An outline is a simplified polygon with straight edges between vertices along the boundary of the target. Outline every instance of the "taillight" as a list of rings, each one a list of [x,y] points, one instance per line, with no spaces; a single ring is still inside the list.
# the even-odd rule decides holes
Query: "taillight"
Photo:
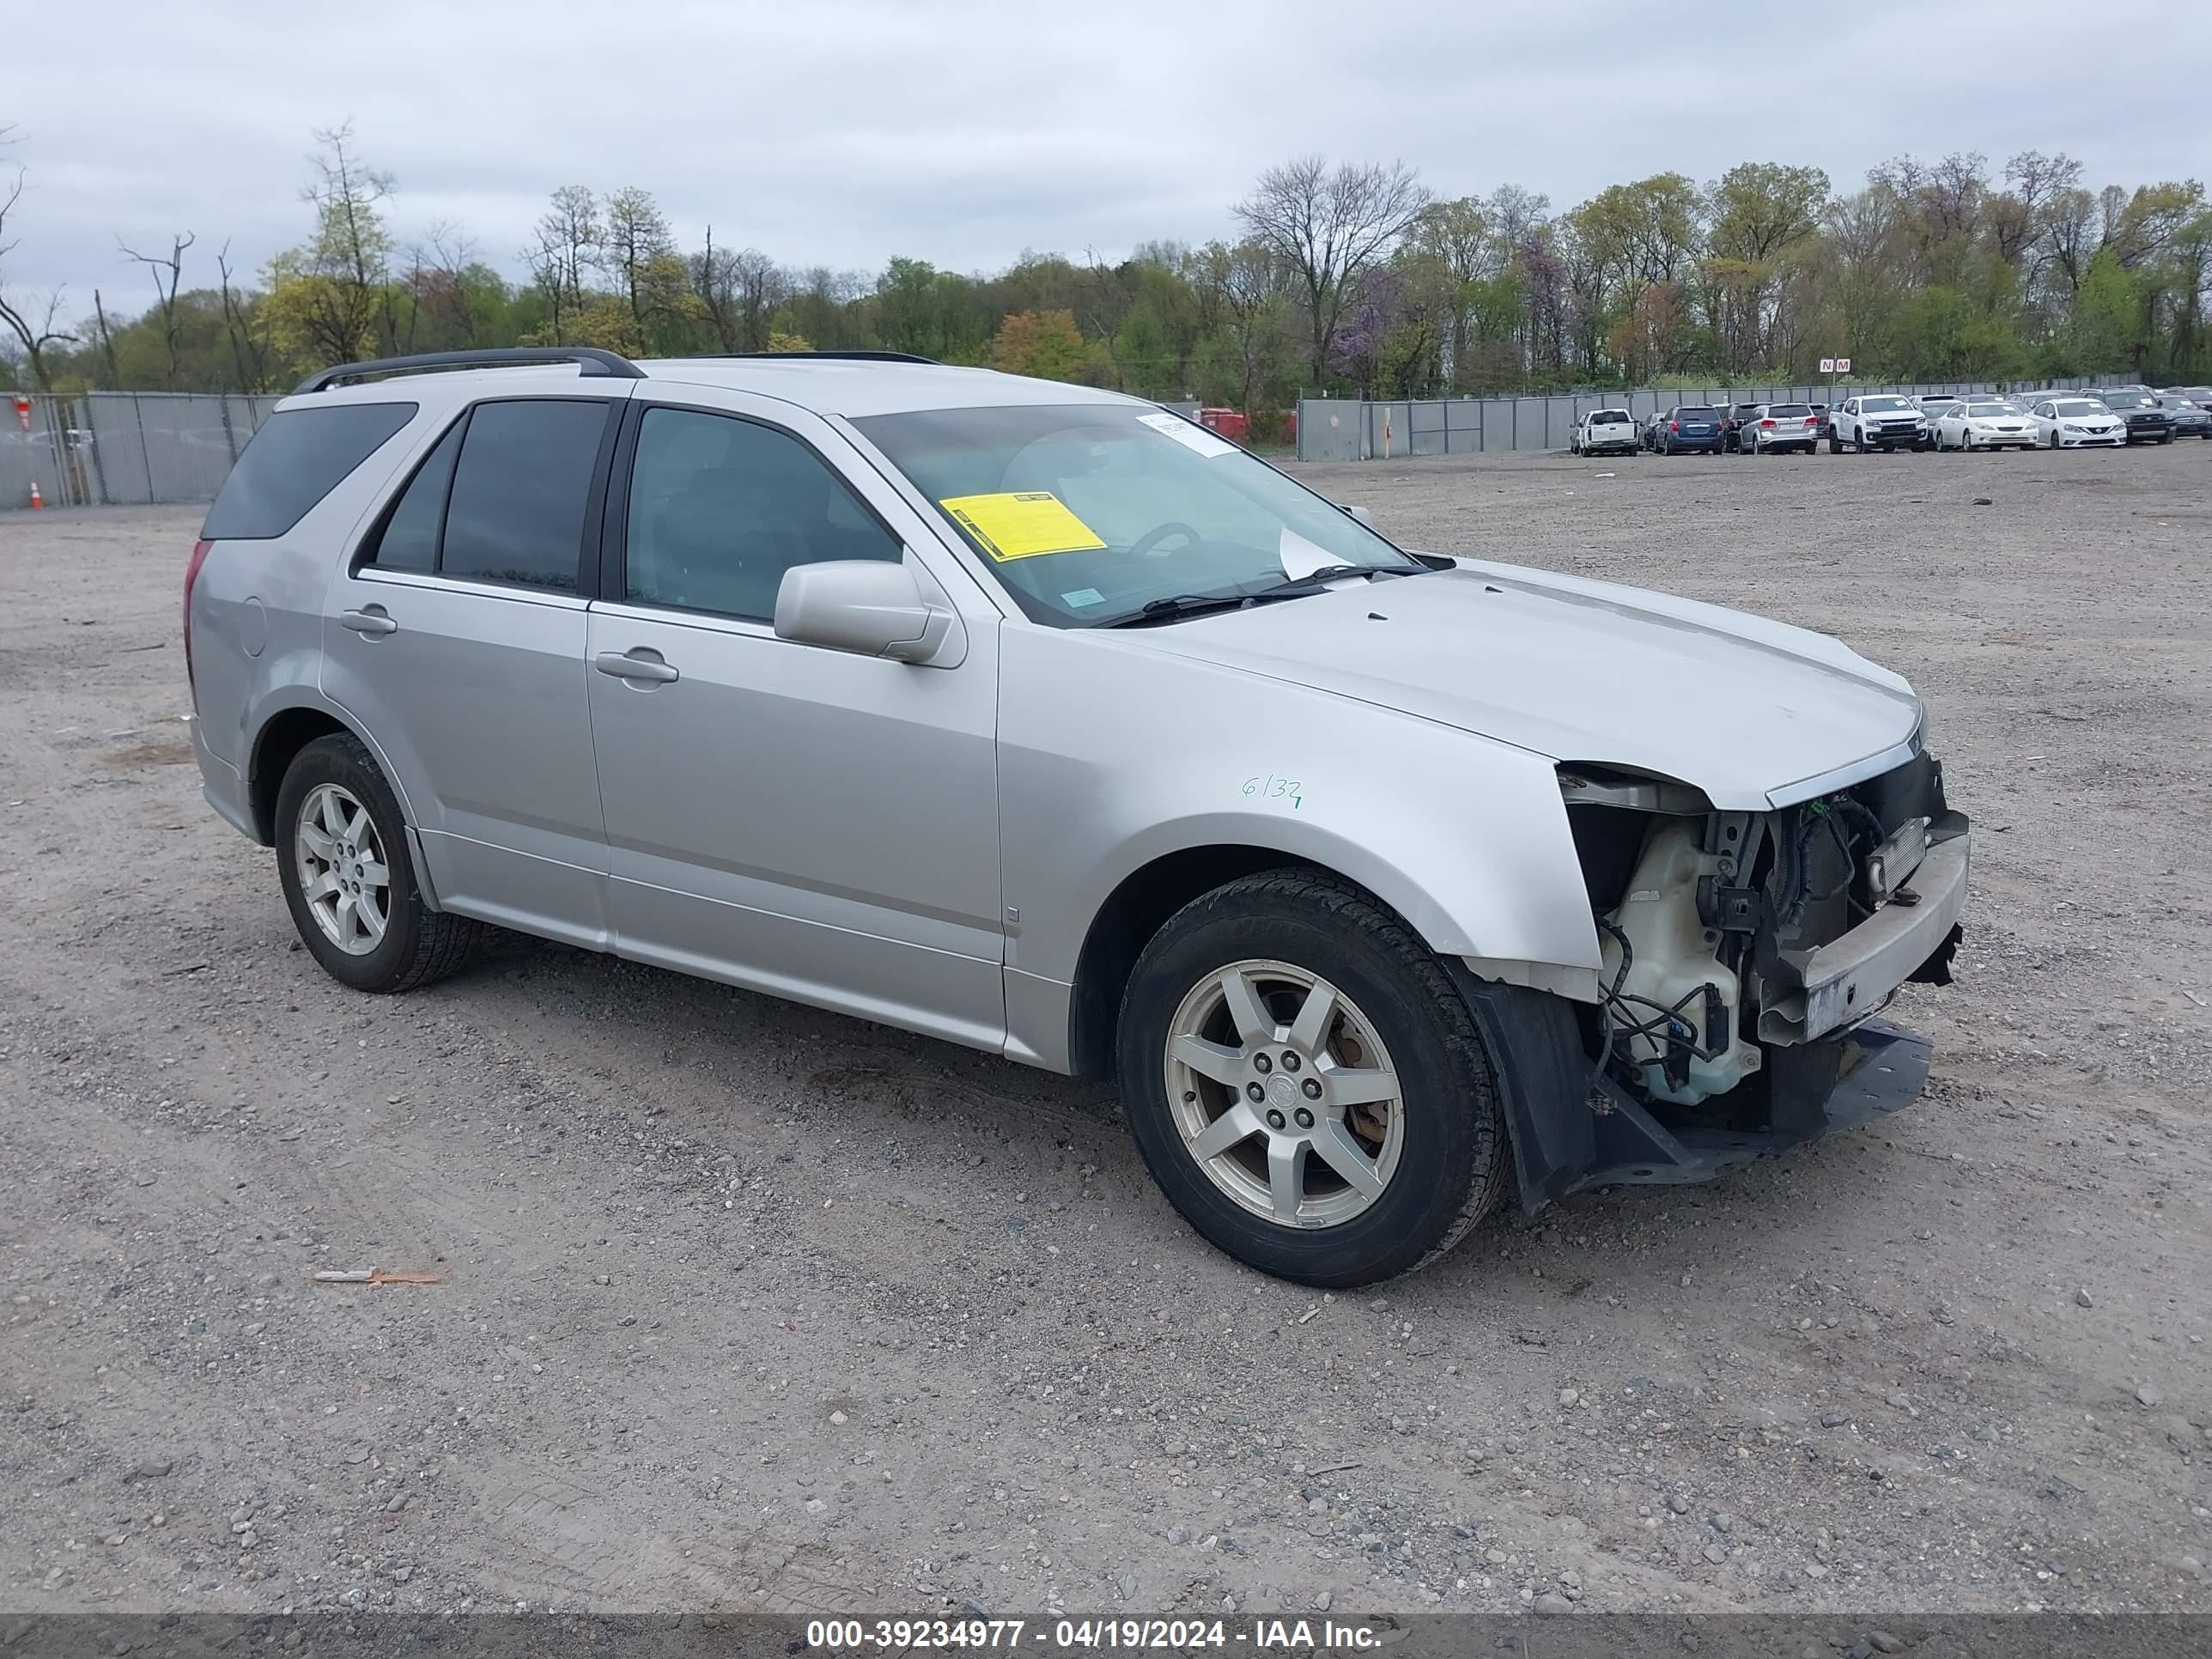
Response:
[[[1809,416],[1805,418],[1804,424],[1808,426],[1814,426],[1817,424],[1817,417]]]
[[[1670,419],[1668,423],[1668,428],[1670,433],[1678,433],[1680,429],[1679,422]]]
[[[1772,428],[1776,427],[1777,422],[1771,418],[1765,418],[1761,420],[1759,423],[1762,428]]]
[[[197,712],[197,688],[191,674],[191,601],[194,586],[213,544],[209,539],[200,539],[195,543],[189,559],[183,585],[183,645],[188,685]]]

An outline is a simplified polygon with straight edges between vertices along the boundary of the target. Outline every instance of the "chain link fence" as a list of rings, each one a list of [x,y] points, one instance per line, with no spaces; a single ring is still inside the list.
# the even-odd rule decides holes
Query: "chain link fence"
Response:
[[[10,398],[0,405],[0,511],[31,507],[34,485],[44,506],[187,504],[210,501],[253,432],[279,401],[281,394],[92,392],[72,397],[42,394]]]
[[[1597,409],[1626,409],[1639,423],[1666,408],[1745,403],[1826,403],[1871,393],[1975,395],[1999,393],[2002,388],[1990,382],[1857,385],[1649,389],[1518,397],[1473,397],[1427,400],[1302,399],[1298,404],[1297,459],[1303,461],[1346,461],[1424,456],[1565,450],[1583,413]],[[2127,384],[2130,376],[2118,380],[2079,380],[2036,382],[2033,389],[2061,389]]]

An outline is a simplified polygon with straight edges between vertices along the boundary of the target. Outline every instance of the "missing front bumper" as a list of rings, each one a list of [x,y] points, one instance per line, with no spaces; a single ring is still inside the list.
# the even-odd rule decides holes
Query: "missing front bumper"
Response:
[[[1595,1115],[1592,1162],[1554,1196],[1610,1185],[1679,1184],[1711,1179],[1728,1169],[1905,1108],[1920,1097],[1929,1067],[1930,1046],[1925,1039],[1887,1022],[1874,1018],[1818,1046],[1835,1045],[1838,1074],[1832,1087],[1821,1095],[1820,1067],[1814,1066],[1805,1083],[1776,1096],[1771,1123],[1759,1132],[1662,1125],[1639,1104],[1608,1088],[1607,1109]]]

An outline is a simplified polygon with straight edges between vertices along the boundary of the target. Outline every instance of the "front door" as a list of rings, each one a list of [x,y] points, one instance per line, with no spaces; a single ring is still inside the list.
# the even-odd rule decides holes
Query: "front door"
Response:
[[[595,488],[602,488],[615,404],[603,397],[499,399],[477,404],[441,438],[354,556],[325,607],[323,689],[375,742],[416,827],[431,887],[451,911],[592,947],[605,948],[606,850],[592,758],[585,670],[586,601],[578,590],[587,542],[596,553]]]
[[[781,574],[794,564],[830,560],[905,559],[929,586],[945,591],[906,545],[924,532],[904,502],[862,468],[849,479],[823,457],[855,453],[829,423],[760,399],[779,419],[760,418],[738,393],[732,408],[646,407],[618,456],[608,517],[621,545],[587,620],[588,693],[610,855],[610,901],[620,954],[985,1047],[999,1047],[1005,1032],[995,757],[997,630],[978,614],[965,618],[966,655],[953,666],[915,666],[778,640],[771,625]]]

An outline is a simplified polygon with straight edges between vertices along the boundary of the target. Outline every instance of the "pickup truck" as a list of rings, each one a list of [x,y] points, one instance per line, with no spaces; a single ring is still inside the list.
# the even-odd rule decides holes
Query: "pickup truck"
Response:
[[[1927,418],[1906,398],[1888,394],[1868,394],[1848,398],[1832,413],[1831,454],[1920,448],[1929,443]]]
[[[1571,453],[1579,455],[1595,455],[1601,453],[1635,453],[1639,447],[1638,427],[1626,409],[1600,409],[1586,412],[1577,422],[1571,441]]]

